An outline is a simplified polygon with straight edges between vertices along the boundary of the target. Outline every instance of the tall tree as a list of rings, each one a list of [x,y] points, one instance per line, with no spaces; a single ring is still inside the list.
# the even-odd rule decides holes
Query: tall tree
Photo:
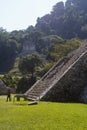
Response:
[[[19,69],[22,73],[23,74],[27,74],[31,73],[33,78],[35,72],[35,68],[42,63],[42,61],[39,55],[35,54],[33,54],[28,56],[27,56],[21,59],[20,60],[19,65]]]

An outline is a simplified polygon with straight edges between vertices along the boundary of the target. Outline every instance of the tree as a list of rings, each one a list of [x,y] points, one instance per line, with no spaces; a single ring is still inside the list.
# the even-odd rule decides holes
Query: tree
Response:
[[[81,41],[80,39],[74,38],[75,39],[67,40],[62,44],[56,43],[57,44],[52,44],[49,48],[47,58],[47,60],[56,62],[57,61],[61,58],[65,56],[66,55],[80,46],[82,42]]]
[[[62,2],[58,2],[57,4],[53,6],[53,11],[51,12],[53,17],[56,16],[58,17],[64,15],[64,3]]]
[[[6,74],[1,77],[0,77],[4,83],[7,87],[16,88],[18,83],[19,79],[18,77],[13,76],[9,73],[10,74]]]
[[[35,68],[41,64],[42,62],[41,57],[37,54],[31,54],[33,55],[29,55],[25,57],[24,56],[21,60],[20,58],[19,66],[18,66],[20,71],[21,71],[22,74],[27,74],[31,73],[32,77],[34,77],[35,69]]]
[[[32,77],[34,78],[30,77],[30,78],[25,76],[24,76],[19,80],[16,91],[18,93],[22,93],[26,92],[30,87],[31,89],[31,87],[36,81],[36,77]]]

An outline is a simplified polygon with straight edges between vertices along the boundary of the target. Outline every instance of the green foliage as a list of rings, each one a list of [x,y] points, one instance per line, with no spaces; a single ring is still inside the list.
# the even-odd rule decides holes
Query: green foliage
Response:
[[[15,40],[10,38],[10,34],[4,30],[2,29],[0,29],[0,72],[7,72],[12,68],[15,58],[18,53],[19,47],[18,42]]]
[[[21,79],[20,77],[19,83],[18,81],[16,92],[19,93],[23,93],[27,91],[36,81],[36,77],[30,77],[32,78],[26,77],[22,77]]]
[[[81,40],[80,40],[76,38],[75,39],[67,40],[62,44],[57,43],[59,44],[55,43],[57,44],[53,44],[49,47],[48,56],[47,54],[47,59],[50,60],[54,61],[54,62],[58,60],[62,57],[66,55],[70,52],[71,52],[77,48],[82,44]]]
[[[54,62],[48,62],[46,63],[42,66],[37,68],[36,72],[37,76],[41,77],[53,66]]]
[[[48,50],[48,48],[51,44],[56,43],[60,43],[58,42],[62,43],[64,40],[60,37],[56,35],[46,35],[48,36],[44,36],[40,38],[36,44],[36,49],[38,52],[46,55],[46,54]]]
[[[38,21],[38,24],[36,24],[36,28],[40,29],[39,30],[47,35],[49,35],[51,30],[49,23],[47,23],[47,22],[43,20],[39,20],[39,17],[37,21]]]
[[[64,3],[62,2],[58,2],[57,4],[53,6],[53,11],[51,12],[54,18],[55,17],[59,17],[63,15],[64,15]]]
[[[35,49],[34,51],[35,51],[43,55],[45,55],[46,59],[45,62],[47,62],[46,60],[55,62],[60,58],[76,48],[81,44],[79,44],[75,43],[79,40],[71,41],[73,40],[66,40],[66,42],[62,39],[70,39],[76,37],[83,38],[81,39],[86,39],[87,37],[87,10],[86,6],[87,4],[87,0],[67,0],[65,4],[65,6],[63,2],[59,2],[54,5],[52,11],[51,10],[50,14],[47,14],[42,17],[37,19],[37,22],[35,26],[29,26],[27,29],[23,30],[18,30],[20,31],[15,30],[9,33],[5,29],[1,28],[0,29],[0,73],[6,73],[10,71],[15,65],[15,60],[17,57],[18,56],[23,53],[24,54],[20,56],[22,56],[27,54],[31,54],[31,52],[32,51],[28,50],[24,52],[24,47],[27,48],[31,47],[34,45]],[[23,73],[31,72],[33,76],[34,71],[35,73],[36,65],[32,64],[34,65],[28,68],[32,68],[29,70],[26,69],[24,70],[20,67]],[[19,70],[15,69],[14,72],[15,73]],[[28,67],[24,67],[22,68],[26,68]],[[70,45],[69,43],[70,41]]]
[[[31,54],[33,55],[29,55],[25,57],[24,56],[21,60],[20,58],[19,66],[19,70],[23,73],[21,74],[27,74],[31,73],[32,74],[32,78],[35,71],[35,68],[41,64],[42,63],[41,58],[40,56],[36,54]]]
[[[15,59],[13,67],[9,72],[11,75],[20,76],[21,75],[18,68],[19,60],[21,58],[18,57],[16,58]]]
[[[16,77],[14,76],[13,78],[13,76],[9,74],[6,74],[0,77],[4,83],[7,87],[16,88],[17,88],[17,86],[19,79],[16,75]]]
[[[83,31],[80,29],[83,27],[87,24],[87,0],[67,0],[65,4],[65,7],[63,2],[58,2],[55,6],[54,4],[53,9],[50,14],[46,15],[42,17],[37,20],[37,23],[35,27],[46,34],[47,35],[55,34],[56,35],[60,36],[64,38],[69,38],[69,39],[77,36],[84,39],[85,38],[87,38],[87,37]],[[48,30],[48,34],[47,32]]]
[[[22,99],[20,102],[15,101],[13,105],[13,102],[6,102],[6,97],[1,97],[0,95],[0,129],[3,130],[86,130],[87,128],[87,106],[86,104],[68,103],[61,103],[43,102],[39,102],[38,105],[36,105],[28,106],[29,101],[24,102]]]

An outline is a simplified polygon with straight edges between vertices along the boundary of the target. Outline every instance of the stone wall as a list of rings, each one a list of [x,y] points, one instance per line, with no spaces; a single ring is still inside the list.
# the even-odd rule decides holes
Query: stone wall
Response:
[[[49,92],[47,92],[45,96],[41,99],[43,100],[52,101],[67,102],[82,102],[87,103],[87,53],[80,59],[79,60],[66,74],[65,74],[54,87],[51,88]]]
[[[0,95],[6,94],[7,92],[6,86],[4,84],[0,79]]]

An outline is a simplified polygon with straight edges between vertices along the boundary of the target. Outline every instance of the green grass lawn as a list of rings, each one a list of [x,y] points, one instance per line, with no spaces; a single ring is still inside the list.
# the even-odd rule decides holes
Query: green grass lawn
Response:
[[[0,96],[0,130],[87,130],[87,106],[86,104],[68,103],[61,103],[43,102],[39,102],[38,105],[33,105],[29,106],[27,101],[22,101],[22,100],[19,102],[16,101],[13,105],[13,102],[6,102],[6,97],[4,96]]]

